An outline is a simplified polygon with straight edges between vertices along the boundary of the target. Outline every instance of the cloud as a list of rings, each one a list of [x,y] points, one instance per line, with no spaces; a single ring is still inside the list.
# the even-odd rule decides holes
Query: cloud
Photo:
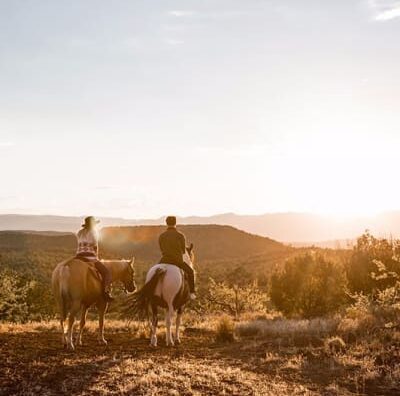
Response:
[[[390,20],[395,18],[400,17],[400,6],[397,7],[380,13],[381,14],[376,15],[375,19],[379,21],[385,21]]]
[[[369,5],[373,12],[373,19],[377,21],[386,21],[394,19],[400,17],[400,1],[396,0],[397,1],[391,0],[369,0]]]
[[[196,13],[194,11],[176,10],[172,10],[168,12],[168,15],[176,17],[183,17],[192,16]]]

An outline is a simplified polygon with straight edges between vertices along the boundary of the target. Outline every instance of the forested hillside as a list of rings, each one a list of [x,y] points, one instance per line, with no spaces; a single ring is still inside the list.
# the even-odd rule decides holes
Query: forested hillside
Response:
[[[197,261],[201,262],[205,260],[221,260],[237,258],[244,258],[261,254],[281,252],[291,250],[282,244],[268,238],[250,234],[239,230],[229,226],[211,225],[185,225],[178,228],[186,235],[187,243],[194,243]],[[133,252],[140,260],[155,260],[159,259],[158,237],[166,228],[162,226],[135,226],[133,227],[110,227],[104,228],[102,232],[103,240],[102,247],[108,252],[114,252],[118,254],[125,253],[129,255]]]
[[[229,226],[207,225],[192,225],[179,227],[185,233],[188,243],[194,243],[196,255],[196,261],[199,266],[208,262],[221,262],[232,263],[243,260],[259,260],[262,255],[282,256],[295,250],[268,238],[249,234]],[[34,271],[38,269],[44,270],[43,274],[48,274],[57,262],[48,262],[48,258],[66,258],[74,254],[76,247],[76,237],[71,233],[2,231],[0,235],[0,258],[3,268],[8,267],[13,269]],[[160,256],[158,244],[158,236],[166,228],[159,226],[137,226],[133,227],[116,227],[104,228],[101,233],[100,256],[108,258],[129,258],[134,255],[138,262],[149,264],[158,260]],[[34,259],[40,256],[49,265],[39,265]],[[27,261],[15,260],[6,260],[6,257],[25,257]]]
[[[206,289],[210,276],[217,281],[240,279],[243,283],[256,280],[266,288],[268,276],[278,263],[282,264],[286,258],[293,254],[296,250],[268,238],[252,235],[228,226],[206,225],[192,225],[179,228],[186,234],[188,243],[193,242],[195,246],[196,258],[195,265],[197,270],[199,290]],[[54,315],[54,304],[50,289],[50,279],[52,271],[56,264],[74,255],[76,247],[76,237],[71,233],[2,231],[0,235],[0,272],[4,288],[9,287],[8,295],[15,294],[16,302],[25,292],[26,296],[23,300],[26,304],[21,313],[22,317],[29,312],[36,312],[40,317]],[[128,258],[135,256],[136,279],[139,285],[144,281],[145,273],[151,264],[157,262],[160,256],[158,245],[158,235],[166,228],[157,226],[136,226],[134,227],[113,227],[103,229],[100,247],[100,256],[106,258]]]

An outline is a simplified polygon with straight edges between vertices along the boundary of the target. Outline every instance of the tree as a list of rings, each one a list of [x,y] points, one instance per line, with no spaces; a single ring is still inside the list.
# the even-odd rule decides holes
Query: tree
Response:
[[[34,282],[23,283],[16,273],[11,271],[3,271],[0,275],[0,321],[25,322],[29,316],[29,311],[27,301],[27,296],[29,292],[34,286]]]
[[[377,288],[381,290],[394,285],[394,279],[389,277],[381,280],[379,284],[372,279],[371,273],[375,271],[377,261],[383,264],[387,270],[400,274],[400,263],[397,258],[400,254],[400,245],[399,241],[375,238],[367,230],[362,236],[357,239],[357,244],[353,249],[352,254],[346,266],[346,270],[350,291],[354,293],[360,293],[371,294]]]
[[[220,311],[228,313],[236,318],[243,312],[257,312],[265,310],[268,300],[268,296],[258,288],[257,282],[253,282],[245,284],[241,283],[240,285],[236,284],[230,285],[225,282],[216,282],[214,279],[210,278],[208,292],[206,296],[206,303],[208,311]]]
[[[321,316],[336,310],[346,301],[346,278],[342,267],[334,262],[327,259],[323,256],[312,252],[297,256],[287,261],[282,269],[274,273],[271,278],[271,284],[270,295],[272,303],[281,311],[288,315],[300,315],[306,317],[312,317]]]

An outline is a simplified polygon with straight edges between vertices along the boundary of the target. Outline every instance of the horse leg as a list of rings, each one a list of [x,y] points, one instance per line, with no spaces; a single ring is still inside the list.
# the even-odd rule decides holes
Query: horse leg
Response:
[[[157,345],[157,336],[156,331],[157,333],[158,317],[157,305],[152,305],[151,308],[152,313],[151,322],[151,343],[150,341],[151,346],[156,347]]]
[[[174,346],[174,341],[172,337],[172,332],[171,330],[173,317],[174,315],[174,309],[172,305],[171,304],[168,308],[166,315],[166,345],[169,346]]]
[[[68,316],[68,312],[67,303],[63,300],[63,296],[61,296],[61,298],[58,302],[59,308],[60,318],[61,338],[63,347],[66,348],[67,346],[67,342],[65,328],[65,322]],[[56,290],[55,293],[57,292]]]
[[[65,349],[67,347],[67,343],[65,331],[64,322],[66,318],[62,317],[60,320],[60,324],[62,335],[62,344]]]
[[[104,301],[103,301],[97,304],[99,315],[99,332],[98,339],[99,343],[106,345],[107,345],[107,342],[104,337],[104,318],[108,307],[108,303]]]
[[[82,308],[80,324],[79,333],[77,339],[77,344],[81,346],[82,344],[82,336],[84,327],[85,327],[88,308],[85,304]]]
[[[67,339],[67,347],[73,350],[74,350],[73,337],[73,333],[74,327],[75,317],[78,312],[80,308],[80,302],[75,300],[72,304],[68,320]]]
[[[181,309],[180,307],[177,312],[176,322],[175,335],[175,343],[179,344],[181,343],[180,338],[180,328],[183,311],[182,307]]]

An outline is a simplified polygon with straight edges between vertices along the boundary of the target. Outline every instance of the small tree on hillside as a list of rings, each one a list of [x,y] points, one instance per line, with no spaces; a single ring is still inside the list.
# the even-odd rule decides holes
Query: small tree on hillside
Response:
[[[281,311],[288,315],[300,315],[306,317],[310,317],[321,316],[338,309],[344,302],[346,298],[346,278],[342,267],[331,261],[327,260],[324,256],[311,253],[307,253],[296,257],[286,262],[282,270],[273,274],[271,278],[271,287],[270,294],[272,303]]]
[[[357,243],[353,250],[350,258],[346,266],[346,270],[350,292],[370,294],[377,288],[381,290],[394,285],[395,281],[393,277],[387,277],[382,279],[377,283],[371,277],[371,273],[376,271],[376,261],[382,263],[388,271],[395,273],[400,274],[400,262],[397,257],[400,255],[400,242],[394,240],[382,239],[376,238],[367,231],[362,236],[357,239]]]
[[[29,314],[28,310],[27,297],[29,292],[34,286],[34,282],[23,283],[16,273],[11,271],[9,272],[4,272],[0,273],[0,321],[25,322],[28,318]]]
[[[230,285],[225,282],[216,282],[214,279],[210,278],[208,292],[205,299],[208,311],[218,311],[225,312],[237,318],[241,314],[245,312],[259,312],[265,310],[268,300],[268,296],[258,288],[257,282],[253,282],[239,285],[235,284]]]

